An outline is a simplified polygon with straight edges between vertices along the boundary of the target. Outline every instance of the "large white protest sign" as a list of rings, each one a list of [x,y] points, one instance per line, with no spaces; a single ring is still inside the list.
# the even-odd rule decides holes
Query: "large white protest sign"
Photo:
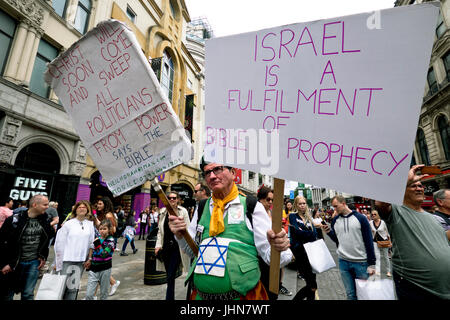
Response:
[[[253,32],[209,40],[206,45],[206,126],[205,159],[275,176],[280,179],[299,181],[371,198],[401,204],[412,153],[439,8],[435,2],[305,23],[294,24]]]
[[[133,33],[122,22],[112,20],[102,22],[49,64],[44,78],[52,86],[72,120],[75,128],[88,152],[114,195],[118,195],[142,184],[147,180],[191,159],[191,144],[186,135],[183,127],[166,96],[163,92]]]

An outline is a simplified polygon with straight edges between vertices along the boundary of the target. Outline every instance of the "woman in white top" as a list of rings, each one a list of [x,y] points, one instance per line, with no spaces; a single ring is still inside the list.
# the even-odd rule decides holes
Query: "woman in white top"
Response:
[[[381,220],[379,215],[376,210],[372,210],[371,215],[372,220],[369,222],[371,227],[374,244],[375,253],[376,257],[376,270],[377,274],[381,274],[381,266],[383,261],[385,262],[383,264],[387,270],[386,273],[389,278],[391,276],[390,269],[391,271],[390,261],[388,255],[389,249],[388,247],[380,248],[377,243],[377,241],[381,241],[390,239],[390,236],[387,227],[386,223],[382,220]]]
[[[76,300],[79,288],[82,273],[88,260],[88,256],[90,245],[94,240],[95,236],[94,217],[91,211],[91,207],[88,201],[83,200],[76,203],[72,214],[73,218],[64,223],[63,227],[58,231],[54,247],[55,253],[55,258],[56,272],[61,271],[61,275],[67,275],[67,287],[63,299],[66,300]]]

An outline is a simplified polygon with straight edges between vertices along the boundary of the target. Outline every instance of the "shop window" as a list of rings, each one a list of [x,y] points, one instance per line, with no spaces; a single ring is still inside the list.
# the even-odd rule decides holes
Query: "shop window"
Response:
[[[437,25],[436,28],[436,34],[437,38],[439,38],[444,34],[446,30],[446,26],[445,22],[443,18],[442,12],[440,12],[438,19]]]
[[[167,52],[168,51],[164,51],[163,58],[162,68],[161,73],[161,80],[160,80],[163,91],[167,96],[170,102],[172,103],[173,92],[174,70],[174,66],[172,58]]]
[[[16,159],[15,164],[16,168],[24,169],[41,172],[54,173],[59,173],[60,169],[60,160],[58,155],[54,149],[48,145],[43,143],[33,143],[23,148],[19,153]]]
[[[30,91],[39,95],[45,98],[48,98],[50,93],[50,88],[44,80],[44,74],[46,70],[46,65],[56,58],[58,54],[58,50],[46,41],[43,39],[41,39],[39,45],[37,55],[35,61],[31,78],[30,83]]]
[[[91,1],[89,0],[79,0],[77,10],[75,21],[75,26],[74,24],[75,29],[79,31],[81,34],[85,34],[87,30],[90,15],[91,11]]]
[[[55,11],[60,17],[64,18],[68,2],[68,0],[52,0],[52,6]]]
[[[448,119],[444,116],[443,115],[438,118],[438,127],[441,140],[445,157],[446,160],[450,160],[450,128]]]
[[[429,91],[430,95],[432,95],[438,91],[438,87],[435,75],[434,70],[433,68],[430,68],[428,72],[427,79],[429,87]]]
[[[443,58],[443,60],[446,72],[447,81],[449,81],[450,83],[450,51],[446,53],[446,54]]]
[[[127,17],[134,23],[136,23],[136,13],[128,6],[127,5],[126,13]]]
[[[419,129],[417,133],[417,138],[419,150],[421,158],[423,164],[427,165],[431,165],[430,164],[429,154],[426,142],[425,137],[423,130]]]
[[[8,15],[2,11],[0,11],[0,74],[2,75],[4,71],[13,39],[16,27],[16,21]]]

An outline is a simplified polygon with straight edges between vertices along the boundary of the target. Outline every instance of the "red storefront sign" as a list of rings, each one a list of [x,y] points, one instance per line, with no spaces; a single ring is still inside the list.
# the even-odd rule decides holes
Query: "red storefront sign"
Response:
[[[236,175],[234,181],[237,184],[242,184],[242,169],[239,169],[235,168],[235,171]]]

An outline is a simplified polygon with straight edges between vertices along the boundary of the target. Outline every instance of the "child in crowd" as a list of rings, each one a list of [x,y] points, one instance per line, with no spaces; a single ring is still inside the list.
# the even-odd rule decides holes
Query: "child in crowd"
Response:
[[[95,239],[89,251],[89,264],[86,268],[89,270],[87,287],[86,292],[86,300],[93,300],[96,287],[99,282],[100,286],[100,300],[106,300],[109,294],[110,286],[110,279],[112,268],[112,259],[115,248],[115,243],[112,231],[112,223],[106,219],[100,222],[99,229],[100,237]]]

